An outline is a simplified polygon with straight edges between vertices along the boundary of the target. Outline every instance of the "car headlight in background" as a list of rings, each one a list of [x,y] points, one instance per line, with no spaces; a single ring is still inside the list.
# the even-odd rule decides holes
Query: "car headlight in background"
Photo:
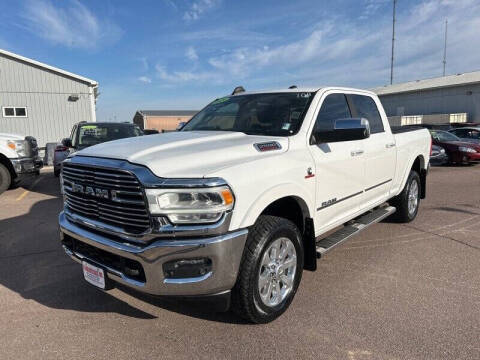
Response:
[[[24,140],[14,140],[12,141],[7,141],[7,146],[11,149],[15,151],[19,157],[26,157],[26,141]]]
[[[172,223],[177,224],[213,223],[219,220],[225,212],[231,210],[234,204],[234,197],[232,192],[228,186],[222,186],[213,188],[175,189],[146,189],[146,194],[151,214],[166,215]]]
[[[474,149],[473,148],[460,146],[459,148],[458,148],[460,152],[472,153],[476,153],[477,151]]]

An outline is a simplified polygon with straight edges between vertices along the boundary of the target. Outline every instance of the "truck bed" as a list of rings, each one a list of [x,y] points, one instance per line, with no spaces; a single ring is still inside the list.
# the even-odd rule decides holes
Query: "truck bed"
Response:
[[[412,125],[407,125],[405,126],[391,126],[391,131],[393,134],[397,134],[402,133],[420,130],[426,129],[423,127]]]

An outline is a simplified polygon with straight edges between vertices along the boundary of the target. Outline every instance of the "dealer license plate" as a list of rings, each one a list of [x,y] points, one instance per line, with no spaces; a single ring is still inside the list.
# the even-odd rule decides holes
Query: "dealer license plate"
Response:
[[[105,276],[104,271],[103,269],[90,264],[84,261],[82,264],[83,272],[85,280],[91,284],[98,287],[102,289],[105,289]]]

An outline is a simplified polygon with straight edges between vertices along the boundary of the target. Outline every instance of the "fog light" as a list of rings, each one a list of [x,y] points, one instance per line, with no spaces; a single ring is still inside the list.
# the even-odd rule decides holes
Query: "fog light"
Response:
[[[211,259],[207,258],[202,258],[198,259],[181,259],[168,262],[163,264],[164,277],[167,279],[173,279],[190,278],[199,277],[207,274],[212,271],[212,263]]]

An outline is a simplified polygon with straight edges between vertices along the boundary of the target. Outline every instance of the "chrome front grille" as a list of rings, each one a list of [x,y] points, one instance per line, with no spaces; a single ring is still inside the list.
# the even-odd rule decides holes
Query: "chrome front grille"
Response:
[[[118,229],[125,234],[138,235],[147,232],[150,228],[150,219],[140,183],[134,175],[126,171],[103,168],[91,167],[85,165],[73,164],[67,162],[63,164],[62,170],[65,194],[65,206],[69,212],[110,226],[111,229]]]

